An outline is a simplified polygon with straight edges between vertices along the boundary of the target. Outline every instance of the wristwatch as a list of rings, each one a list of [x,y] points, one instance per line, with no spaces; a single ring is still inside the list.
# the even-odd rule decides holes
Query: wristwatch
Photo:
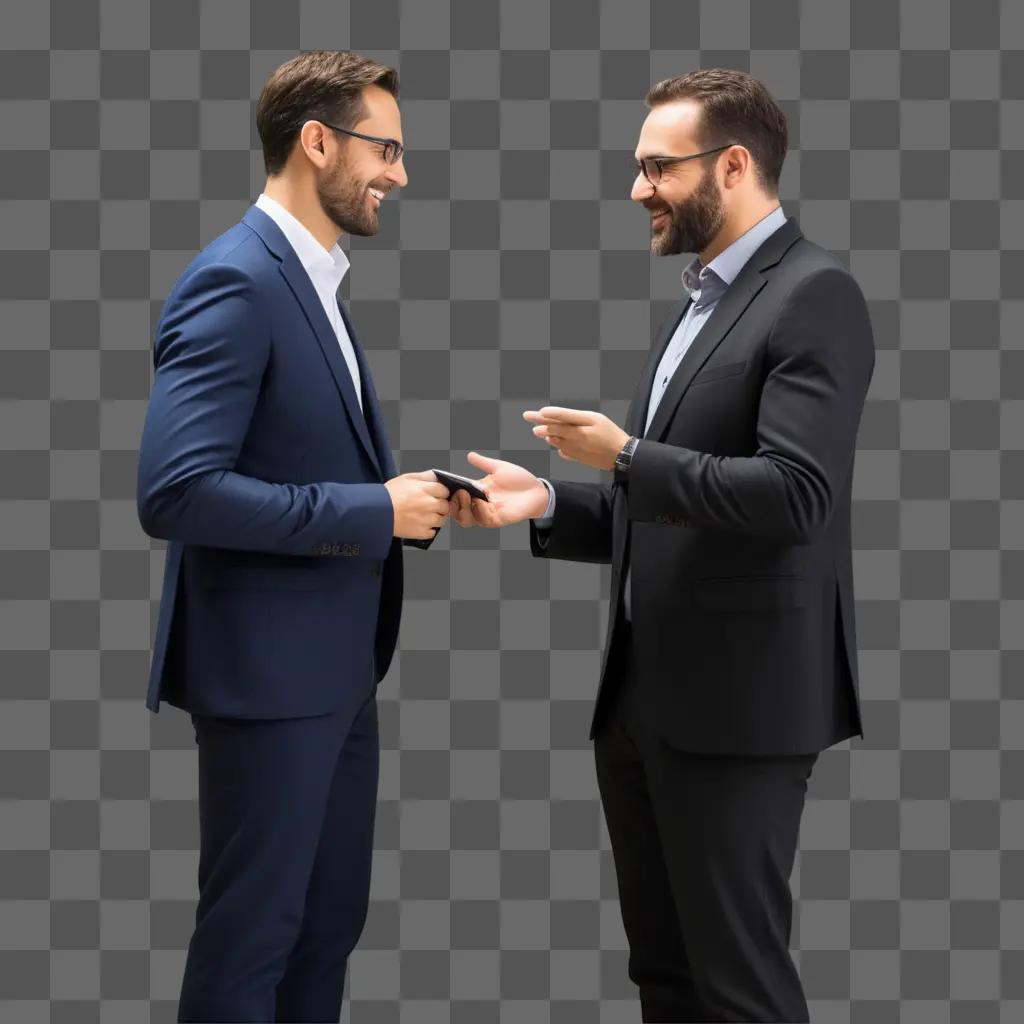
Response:
[[[633,454],[640,438],[634,436],[630,436],[614,460],[614,465],[615,477],[619,482],[623,482],[627,479]]]

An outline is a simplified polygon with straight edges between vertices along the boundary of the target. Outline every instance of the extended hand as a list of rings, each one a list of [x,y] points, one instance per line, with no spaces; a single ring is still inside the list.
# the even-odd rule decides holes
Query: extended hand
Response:
[[[534,474],[514,463],[486,457],[470,451],[467,457],[470,463],[488,474],[475,482],[488,494],[488,502],[477,499],[470,500],[466,491],[457,491],[450,501],[451,516],[462,526],[500,527],[542,515],[547,508],[548,496],[547,488]]]
[[[606,416],[597,412],[547,406],[537,411],[530,410],[522,413],[525,420],[539,425],[533,427],[533,433],[557,449],[561,457],[598,469],[613,470],[615,458],[629,438],[628,434]]]

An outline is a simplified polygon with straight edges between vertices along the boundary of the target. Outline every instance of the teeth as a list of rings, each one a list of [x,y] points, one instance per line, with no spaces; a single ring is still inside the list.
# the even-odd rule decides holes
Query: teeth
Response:
[[[384,193],[380,190],[374,189],[370,189],[371,194],[375,196],[379,200],[383,200]]]

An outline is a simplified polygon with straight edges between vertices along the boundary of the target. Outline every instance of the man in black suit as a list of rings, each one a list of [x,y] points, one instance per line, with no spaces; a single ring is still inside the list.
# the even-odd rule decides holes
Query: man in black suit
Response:
[[[615,858],[622,912],[645,1021],[807,1021],[807,1005],[789,949],[793,905],[789,885],[809,775],[820,751],[862,732],[858,705],[850,515],[855,440],[875,357],[867,306],[857,283],[835,256],[806,239],[779,206],[778,183],[787,147],[786,118],[761,84],[742,72],[711,68],[661,82],[649,92],[632,197],[649,211],[655,254],[699,253],[683,272],[684,297],[658,333],[622,428],[598,412],[549,407],[523,415],[562,457],[615,474],[609,483],[543,482],[519,466],[471,453],[491,502],[459,500],[456,519],[464,525],[500,526],[530,517],[532,551],[539,556],[611,564],[611,610],[592,729],[599,785]]]

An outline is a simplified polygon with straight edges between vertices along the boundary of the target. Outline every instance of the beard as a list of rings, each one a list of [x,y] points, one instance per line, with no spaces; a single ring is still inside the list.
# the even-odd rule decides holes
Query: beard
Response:
[[[667,219],[661,226],[652,228],[651,253],[662,256],[683,253],[698,253],[706,249],[724,225],[725,215],[721,194],[713,173],[713,168],[709,168],[693,191],[684,203],[672,204],[657,200],[644,204],[651,213],[667,212]]]
[[[359,236],[373,236],[379,229],[379,212],[368,193],[371,186],[385,193],[389,191],[389,185],[378,186],[372,182],[360,182],[350,171],[346,162],[342,159],[330,174],[318,178],[316,185],[319,202],[325,215],[344,232]]]

